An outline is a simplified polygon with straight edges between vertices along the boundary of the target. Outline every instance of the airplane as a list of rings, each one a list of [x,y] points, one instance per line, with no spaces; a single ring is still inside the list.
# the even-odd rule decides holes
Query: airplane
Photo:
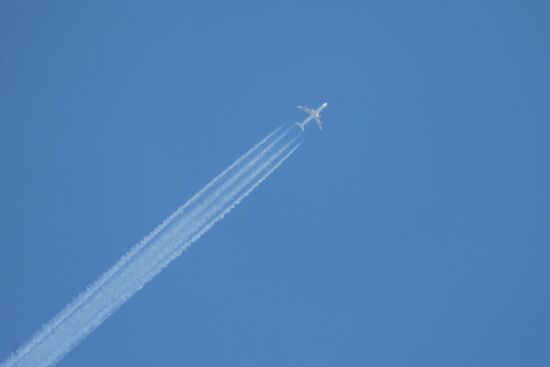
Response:
[[[298,108],[310,115],[304,119],[301,123],[296,122],[296,123],[302,130],[303,132],[305,129],[305,125],[312,120],[315,120],[320,130],[322,130],[323,124],[320,118],[320,112],[327,107],[328,103],[324,102],[319,108],[315,109],[310,108],[301,106],[297,106],[297,109]]]

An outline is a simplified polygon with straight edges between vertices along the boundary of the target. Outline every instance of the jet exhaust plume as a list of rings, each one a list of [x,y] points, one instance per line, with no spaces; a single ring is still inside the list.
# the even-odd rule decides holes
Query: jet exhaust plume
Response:
[[[89,286],[50,321],[2,363],[0,367],[52,366],[68,353],[147,283],[219,221],[274,172],[302,143],[301,133],[294,127],[283,129],[279,127],[263,139],[221,173],[166,219],[108,270]]]

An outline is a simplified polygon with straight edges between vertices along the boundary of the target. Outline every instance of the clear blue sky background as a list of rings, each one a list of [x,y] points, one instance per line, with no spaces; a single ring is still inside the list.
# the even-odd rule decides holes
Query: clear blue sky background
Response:
[[[296,104],[317,105],[328,100],[323,133],[309,126],[304,146],[275,175],[72,352],[59,366],[338,366],[550,366],[550,168],[550,4],[546,1],[494,1],[234,2],[166,1],[20,2],[11,0],[0,3],[0,360],[5,357],[192,194],[276,126],[304,118]]]

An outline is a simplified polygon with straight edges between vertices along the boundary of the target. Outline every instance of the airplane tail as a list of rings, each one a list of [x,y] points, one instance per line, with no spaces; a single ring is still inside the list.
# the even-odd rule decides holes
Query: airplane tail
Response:
[[[304,125],[298,122],[296,122],[296,126],[297,125],[302,129],[300,130],[304,131]]]

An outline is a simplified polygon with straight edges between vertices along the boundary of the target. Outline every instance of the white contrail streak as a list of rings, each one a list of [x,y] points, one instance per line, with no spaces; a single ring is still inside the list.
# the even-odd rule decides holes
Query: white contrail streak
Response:
[[[172,223],[195,203],[204,197],[209,190],[232,174],[235,168],[247,160],[277,133],[282,129],[279,127],[263,139],[246,153],[238,159],[197,193],[183,205],[179,208],[136,245],[114,265],[98,279],[90,285],[55,317],[48,323],[24,345],[15,353],[24,355],[45,337],[62,322],[76,309],[92,295],[107,281],[122,268],[155,237],[159,235],[166,227]],[[211,201],[211,195],[200,202],[204,205]]]
[[[300,145],[300,135],[290,129],[283,131],[279,127],[231,165],[177,210],[134,247],[113,266],[68,305],[55,317],[41,328],[31,339],[3,362],[0,367],[51,366],[57,362],[139,290],[165,267],[205,233],[248,195],[290,156]]]

